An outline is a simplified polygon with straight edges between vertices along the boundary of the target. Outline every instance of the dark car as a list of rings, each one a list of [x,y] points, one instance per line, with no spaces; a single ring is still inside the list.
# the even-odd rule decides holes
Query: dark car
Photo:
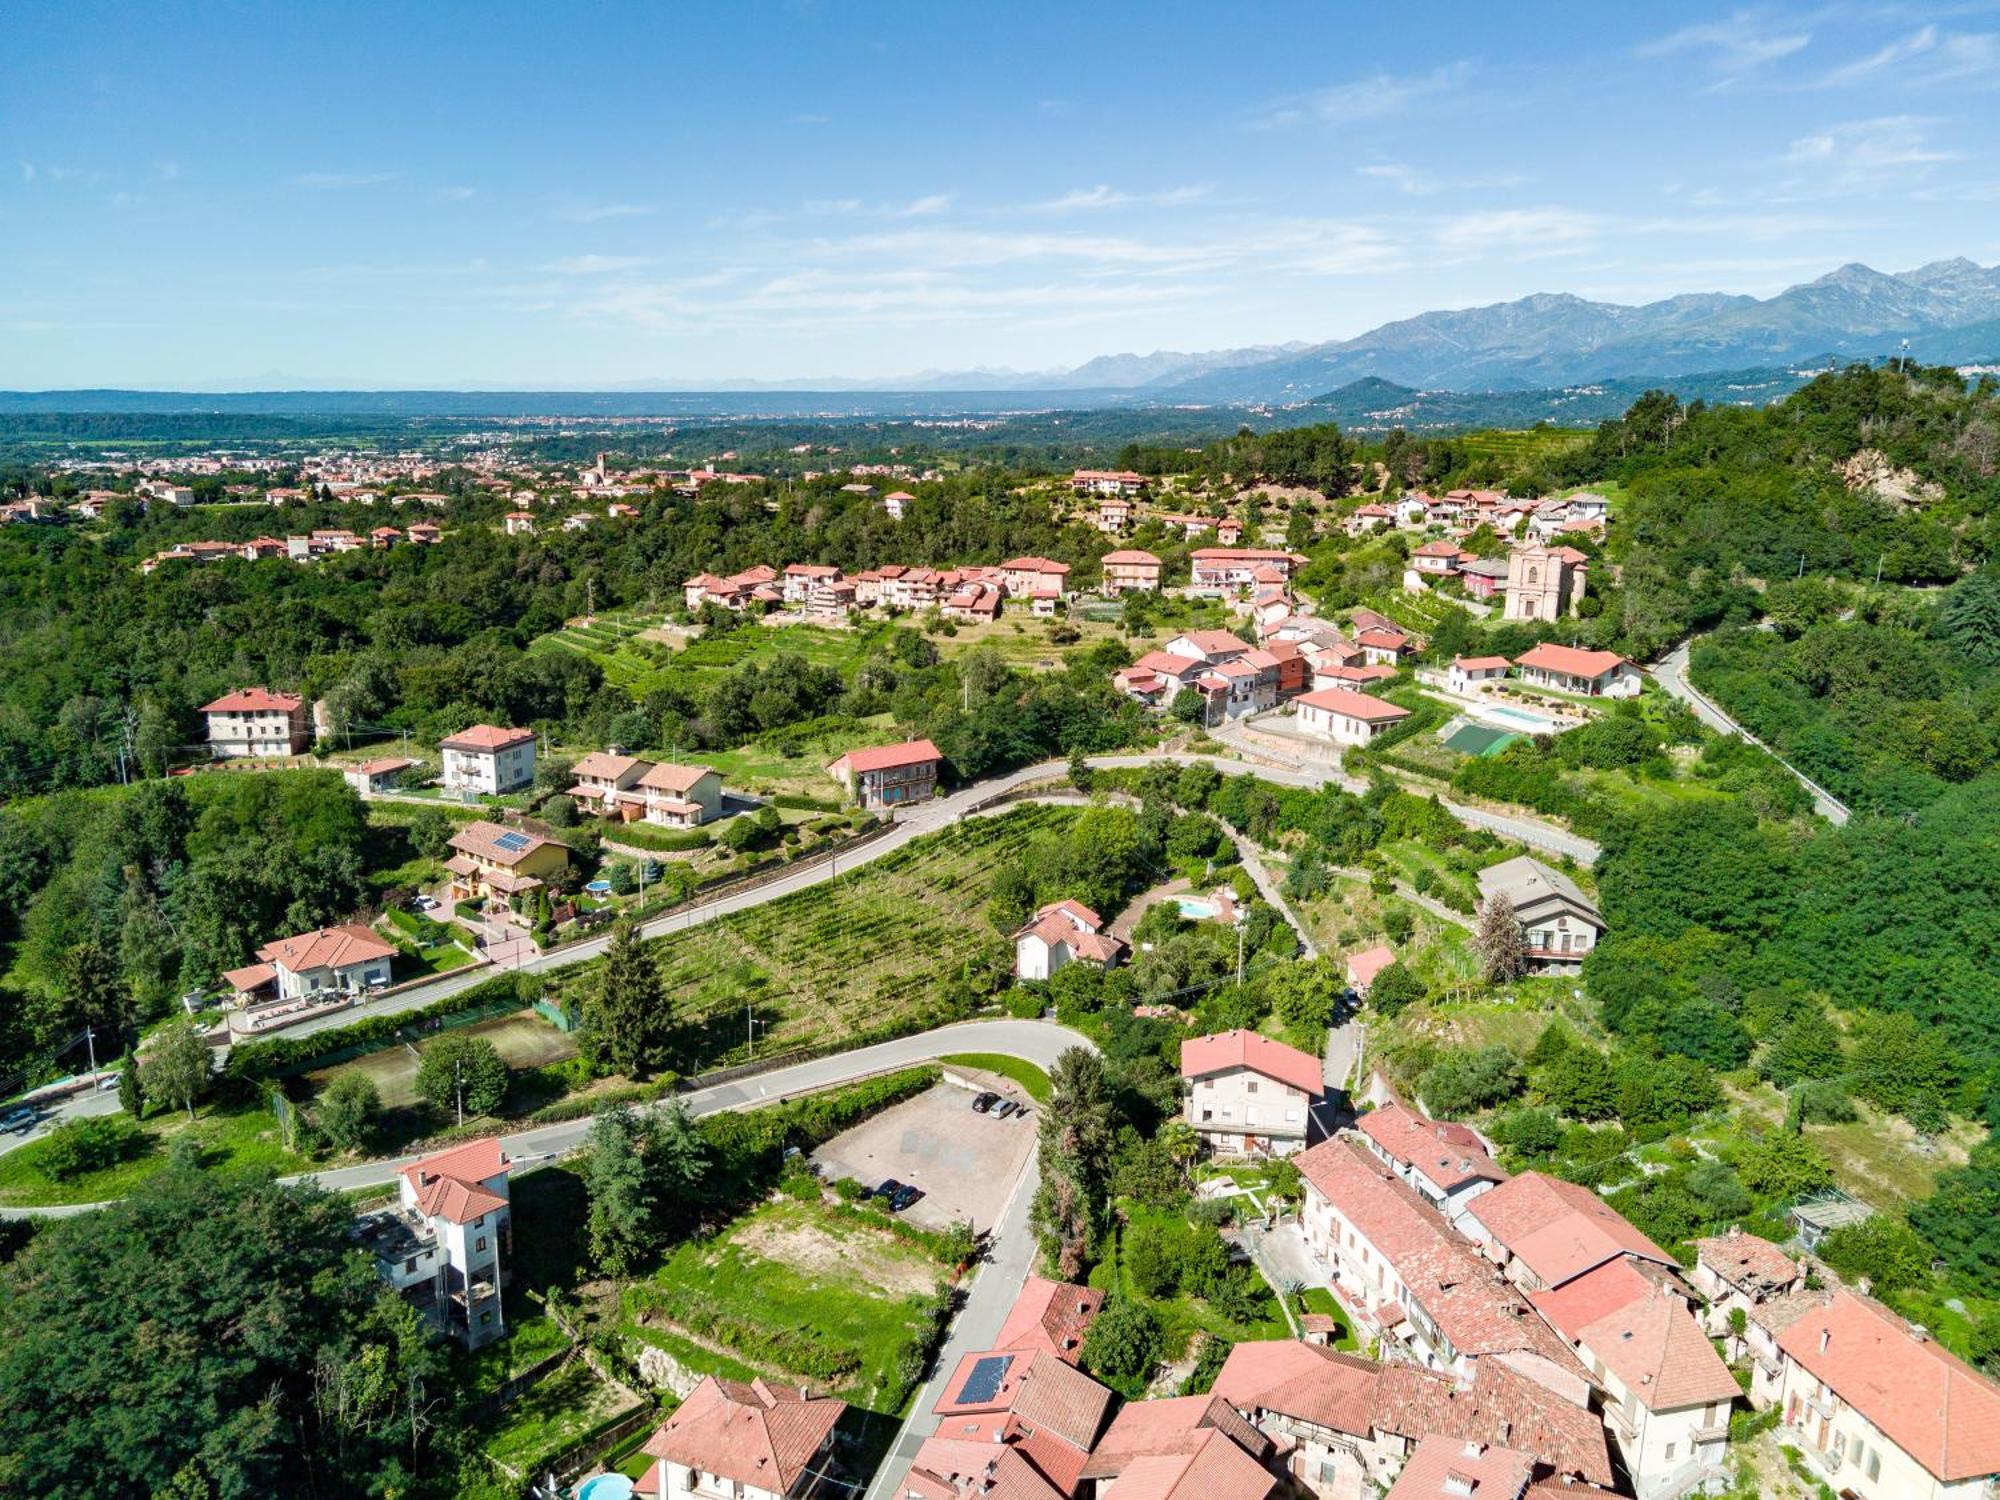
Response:
[[[903,1191],[905,1186],[895,1179],[887,1179],[874,1189],[868,1196],[881,1198],[886,1201],[893,1202],[895,1195]]]
[[[892,1212],[900,1213],[925,1196],[921,1190],[912,1185],[899,1185],[889,1200],[889,1207]]]
[[[999,1101],[999,1096],[992,1092],[982,1092],[976,1096],[972,1103],[973,1112],[985,1113]]]

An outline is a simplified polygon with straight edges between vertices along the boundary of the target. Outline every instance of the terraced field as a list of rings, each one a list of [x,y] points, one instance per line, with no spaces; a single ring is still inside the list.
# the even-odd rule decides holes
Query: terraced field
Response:
[[[752,624],[719,636],[699,638],[680,651],[661,641],[640,638],[657,620],[632,612],[597,615],[590,624],[572,623],[535,641],[531,649],[572,651],[597,660],[608,682],[640,700],[665,685],[698,692],[706,675],[726,671],[745,661],[786,653],[849,673],[878,641],[881,632],[835,630],[794,624],[773,628]]]
[[[994,819],[981,819],[924,836],[845,877],[650,943],[676,1014],[691,1033],[686,1050],[708,1065],[729,1061],[743,1049],[747,1006],[769,1027],[759,1032],[760,1044],[776,1048],[835,1042],[894,1021],[935,1001],[947,984],[970,968],[980,973],[1007,962],[1005,945],[984,917],[996,873],[1043,831],[1064,826],[1077,815],[1075,809],[1029,805]],[[557,986],[582,998],[597,984],[594,964],[563,972]]]

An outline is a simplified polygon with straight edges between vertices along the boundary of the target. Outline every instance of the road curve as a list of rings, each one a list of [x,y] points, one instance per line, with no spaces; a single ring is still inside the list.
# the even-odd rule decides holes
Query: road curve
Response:
[[[1846,825],[1851,815],[1847,805],[1784,759],[1778,752],[1742,725],[1692,685],[1688,675],[1689,660],[1694,637],[1676,646],[1650,668],[1654,679],[1669,695],[1688,705],[1704,725],[1723,734],[1738,736],[1761,748],[1789,772],[1812,797],[1815,811],[1834,825]]]
[[[1064,1050],[1079,1046],[1095,1051],[1094,1044],[1081,1034],[1054,1022],[1008,1018],[961,1022],[858,1049],[794,1064],[759,1075],[675,1096],[695,1115],[752,1108],[955,1053],[982,1052],[1007,1054],[1048,1070]],[[592,1124],[588,1117],[501,1135],[502,1146],[519,1167],[538,1165],[578,1149]],[[401,1169],[420,1158],[415,1154],[283,1178],[288,1182],[315,1180],[329,1189],[344,1190],[391,1184]],[[0,1218],[62,1217],[109,1206],[102,1202],[89,1204],[0,1208]]]

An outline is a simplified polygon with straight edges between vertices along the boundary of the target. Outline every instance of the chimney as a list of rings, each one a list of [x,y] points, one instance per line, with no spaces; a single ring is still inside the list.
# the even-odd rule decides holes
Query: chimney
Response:
[[[1823,1327],[1820,1332],[1818,1349],[1821,1354],[1827,1353],[1830,1342],[1830,1329]]]

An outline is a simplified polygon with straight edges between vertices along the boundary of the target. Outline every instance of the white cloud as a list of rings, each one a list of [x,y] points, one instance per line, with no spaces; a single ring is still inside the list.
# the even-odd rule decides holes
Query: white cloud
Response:
[[[1436,232],[1437,243],[1448,253],[1468,257],[1493,249],[1527,253],[1528,258],[1577,253],[1597,240],[1603,226],[1595,216],[1559,206],[1470,212],[1447,220]]]
[[[1087,189],[1076,189],[1029,206],[1033,212],[1064,213],[1134,206],[1162,205],[1171,206],[1198,201],[1213,194],[1212,185],[1192,184],[1156,191],[1128,192],[1100,184]]]
[[[1776,26],[1756,12],[1744,10],[1720,20],[1694,24],[1638,47],[1638,56],[1652,58],[1692,53],[1704,56],[1713,70],[1731,79],[1802,51],[1811,41],[1812,32]]]
[[[1846,181],[1894,170],[1925,167],[1954,159],[1955,153],[1932,148],[1926,139],[1930,121],[1921,116],[1899,115],[1844,122],[1793,140],[1783,160],[1788,166],[1838,173],[1834,181]]]
[[[635,269],[652,263],[653,257],[641,256],[607,255],[591,253],[560,258],[537,268],[547,273],[566,276],[590,276],[610,274]]]
[[[1342,124],[1401,115],[1418,102],[1461,88],[1472,74],[1471,63],[1457,60],[1426,73],[1399,76],[1382,73],[1306,93],[1288,96],[1271,102],[1253,117],[1252,124],[1260,128],[1278,128],[1312,122]]]
[[[652,205],[626,202],[595,203],[578,200],[567,200],[554,207],[553,217],[566,222],[591,223],[617,218],[648,215],[656,211]]]
[[[952,204],[954,195],[947,193],[936,193],[917,198],[895,212],[900,217],[922,217],[935,215],[943,212]]]
[[[439,188],[437,196],[446,202],[466,202],[476,196],[477,190],[473,187],[461,185],[452,185]]]
[[[2000,33],[1945,33],[1932,23],[1890,42],[1870,54],[1833,69],[1815,81],[1813,87],[1834,87],[1873,83],[1893,75],[1915,85],[1937,85],[2000,71]]]
[[[314,190],[340,190],[385,184],[396,179],[401,174],[391,171],[366,172],[358,171],[316,171],[297,174],[291,180],[294,186]]]

